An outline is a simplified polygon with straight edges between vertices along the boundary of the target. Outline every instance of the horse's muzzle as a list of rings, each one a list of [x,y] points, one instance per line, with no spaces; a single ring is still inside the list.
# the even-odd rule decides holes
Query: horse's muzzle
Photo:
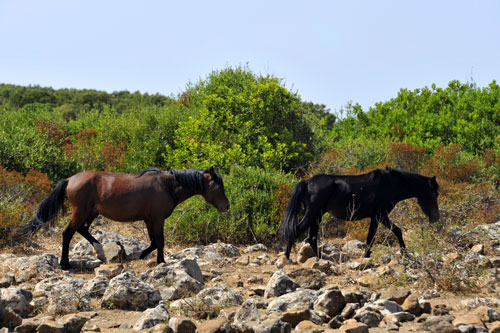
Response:
[[[223,212],[227,212],[228,211],[230,206],[229,205],[228,203],[226,206],[220,207],[218,208],[218,212],[223,213]]]

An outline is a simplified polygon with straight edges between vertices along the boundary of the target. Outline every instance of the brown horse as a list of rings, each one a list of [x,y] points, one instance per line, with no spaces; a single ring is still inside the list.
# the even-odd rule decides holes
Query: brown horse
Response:
[[[142,259],[157,248],[157,263],[164,262],[163,248],[164,244],[164,221],[172,212],[177,205],[194,195],[200,194],[221,213],[229,210],[229,203],[224,191],[223,180],[212,167],[204,171],[196,169],[168,171],[164,172],[155,168],[148,169],[138,174],[129,174],[93,171],[88,171],[76,174],[64,180],[60,180],[51,194],[41,202],[34,218],[25,226],[16,233],[14,240],[34,233],[43,225],[54,220],[58,212],[63,206],[66,192],[72,207],[72,214],[71,221],[63,233],[63,247],[60,265],[64,269],[71,268],[69,261],[69,245],[74,233],[78,232],[91,243],[97,252],[100,260],[106,260],[102,246],[89,232],[89,228],[94,219],[100,214],[112,220],[123,222],[129,222],[141,220],[145,221],[151,245],[142,252],[140,258]]]

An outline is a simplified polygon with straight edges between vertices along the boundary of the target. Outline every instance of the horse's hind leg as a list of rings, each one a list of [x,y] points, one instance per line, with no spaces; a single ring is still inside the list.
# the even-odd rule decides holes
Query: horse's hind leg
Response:
[[[82,225],[85,221],[87,217],[86,214],[83,214],[81,209],[73,207],[71,221],[63,232],[62,252],[60,264],[62,268],[66,270],[71,268],[69,261],[69,247],[71,240],[75,233]]]
[[[97,255],[97,256],[101,261],[106,262],[107,260],[104,251],[103,247],[100,242],[91,235],[89,231],[89,228],[91,224],[98,215],[98,214],[95,210],[85,221],[85,223],[79,227],[77,231],[93,246],[96,251]]]
[[[396,237],[399,243],[401,250],[402,254],[406,251],[406,247],[404,241],[403,242],[402,232],[400,228],[392,223],[387,215],[385,215],[384,217],[383,215],[382,223],[392,231]]]
[[[297,226],[297,236],[304,232],[305,230],[309,229],[308,236],[305,241],[309,243],[317,256],[319,257],[319,253],[317,244],[317,240],[319,228],[319,223],[321,219],[321,213],[319,209],[309,206],[306,210],[304,216],[300,222]]]
[[[154,237],[153,228],[152,223],[149,221],[145,221],[146,224],[149,237],[149,238],[151,242],[150,246],[141,252],[140,259],[143,259],[148,255],[154,250],[157,248]]]

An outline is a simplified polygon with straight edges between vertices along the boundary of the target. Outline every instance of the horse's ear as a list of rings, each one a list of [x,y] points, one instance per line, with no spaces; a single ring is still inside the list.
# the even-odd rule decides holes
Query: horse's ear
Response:
[[[214,167],[212,165],[209,169],[209,173],[213,176],[215,175]]]
[[[435,176],[433,176],[429,181],[431,187],[436,190],[439,190],[439,186],[438,184]]]

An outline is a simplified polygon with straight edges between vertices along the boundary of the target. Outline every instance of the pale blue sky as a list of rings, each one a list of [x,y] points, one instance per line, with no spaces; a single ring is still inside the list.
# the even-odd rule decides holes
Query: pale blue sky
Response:
[[[299,93],[304,100],[326,104],[331,110],[337,110],[349,101],[358,102],[366,110],[375,103],[395,97],[400,88],[417,89],[434,83],[445,87],[450,80],[470,81],[471,77],[478,85],[483,86],[500,77],[500,1],[260,1],[102,1],[0,0],[0,82],[24,85],[35,84],[57,88],[89,88],[109,91],[126,90],[170,95],[182,92],[189,81],[196,81],[214,70],[247,63],[254,72],[283,78],[287,87]]]

